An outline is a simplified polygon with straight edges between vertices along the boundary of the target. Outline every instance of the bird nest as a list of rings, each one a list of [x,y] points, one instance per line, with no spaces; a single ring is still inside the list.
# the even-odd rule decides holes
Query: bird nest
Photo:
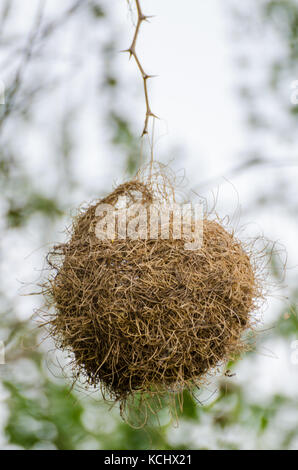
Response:
[[[123,403],[137,393],[141,396],[152,393],[174,393],[201,383],[208,372],[237,356],[248,347],[243,338],[243,333],[251,327],[254,320],[253,314],[261,293],[255,266],[249,253],[231,231],[225,228],[220,221],[205,217],[201,220],[203,232],[202,242],[199,249],[186,249],[185,241],[174,236],[173,217],[169,224],[168,237],[163,237],[160,230],[156,238],[144,237],[127,238],[119,236],[120,224],[116,224],[112,237],[99,237],[98,224],[106,215],[99,207],[113,207],[119,211],[119,198],[125,196],[128,209],[138,202],[148,212],[149,206],[156,202],[164,204],[169,202],[169,193],[161,191],[151,182],[142,182],[136,179],[118,187],[108,196],[84,209],[74,218],[68,241],[53,248],[48,258],[53,274],[46,286],[48,297],[54,308],[48,323],[51,335],[55,338],[58,347],[71,352],[75,376],[84,377],[88,385],[99,387],[114,400]],[[132,218],[131,214],[126,220],[126,228]],[[191,221],[189,231],[195,230]]]

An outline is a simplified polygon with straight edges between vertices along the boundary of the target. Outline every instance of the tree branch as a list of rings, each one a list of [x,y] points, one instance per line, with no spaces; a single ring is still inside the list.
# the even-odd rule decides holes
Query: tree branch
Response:
[[[131,45],[128,49],[122,52],[127,52],[130,54],[130,58],[133,56],[139,69],[143,79],[144,86],[144,90],[146,106],[146,115],[144,127],[142,134],[142,138],[146,134],[148,134],[148,126],[150,117],[157,117],[152,112],[150,106],[148,89],[148,85],[147,83],[148,79],[153,78],[154,76],[146,74],[136,52],[136,45],[140,29],[142,22],[147,20],[153,16],[148,16],[143,14],[140,4],[140,0],[135,0],[137,10],[138,18],[135,33]]]

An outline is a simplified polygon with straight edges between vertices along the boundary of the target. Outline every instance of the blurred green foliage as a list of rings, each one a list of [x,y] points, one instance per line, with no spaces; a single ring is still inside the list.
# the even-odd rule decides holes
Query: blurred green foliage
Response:
[[[6,426],[6,432],[9,436],[10,442],[26,449],[30,449],[40,442],[45,441],[51,442],[59,449],[75,449],[85,435],[85,430],[81,423],[81,419],[83,412],[83,408],[80,404],[69,392],[69,388],[65,386],[59,386],[49,381],[44,385],[44,395],[38,399],[31,399],[25,396],[26,388],[22,384],[18,386],[6,380],[3,384],[10,393],[10,397],[8,401],[11,411],[10,419]]]

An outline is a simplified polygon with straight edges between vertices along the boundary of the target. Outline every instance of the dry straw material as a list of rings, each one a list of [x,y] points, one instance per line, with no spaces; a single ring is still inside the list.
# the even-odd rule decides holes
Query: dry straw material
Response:
[[[157,185],[135,179],[118,187],[110,195],[86,208],[74,219],[68,242],[55,246],[48,258],[53,274],[46,287],[48,298],[54,309],[48,323],[51,335],[55,338],[58,347],[72,352],[75,376],[84,377],[87,383],[108,393],[110,399],[123,403],[137,393],[141,396],[149,393],[170,394],[200,384],[206,375],[216,367],[239,355],[247,346],[243,340],[243,333],[252,326],[256,306],[261,294],[255,268],[250,255],[243,247],[239,240],[218,221],[204,218],[203,243],[199,250],[185,250],[185,241],[171,238],[167,239],[117,239],[117,232],[114,240],[99,240],[95,232],[97,220],[96,209],[99,204],[116,204],[119,196],[126,196],[130,205],[139,200],[145,207],[157,200],[164,202],[169,200],[169,192],[157,190]]]

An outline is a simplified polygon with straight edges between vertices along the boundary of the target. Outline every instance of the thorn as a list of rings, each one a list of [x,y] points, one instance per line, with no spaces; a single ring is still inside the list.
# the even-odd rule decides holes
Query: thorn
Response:
[[[157,75],[151,75],[145,74],[143,78],[144,78],[144,80],[150,79],[158,77]]]
[[[156,115],[150,111],[149,111],[147,115],[151,117],[153,117],[159,120],[161,119]]]
[[[130,59],[134,54],[134,50],[131,48],[127,48],[129,49],[119,51],[122,53],[129,53],[130,55]]]
[[[143,21],[148,21],[150,19],[155,17],[155,15],[143,15],[143,13],[140,17],[140,20]]]

